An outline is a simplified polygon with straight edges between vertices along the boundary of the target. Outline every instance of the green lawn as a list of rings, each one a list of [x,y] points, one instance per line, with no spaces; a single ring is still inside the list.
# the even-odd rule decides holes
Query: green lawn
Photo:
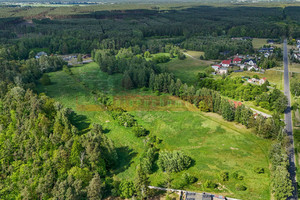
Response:
[[[169,108],[163,110],[157,109],[152,109],[152,111],[145,111],[137,109],[130,111],[141,125],[150,130],[151,134],[156,135],[163,142],[158,146],[162,150],[180,150],[186,153],[195,161],[193,166],[186,171],[199,179],[196,183],[186,188],[191,191],[205,191],[229,196],[245,200],[248,199],[270,199],[270,176],[268,168],[268,150],[270,146],[270,141],[259,138],[252,134],[250,130],[246,129],[242,126],[232,122],[226,122],[219,115],[211,113],[201,113],[196,108],[191,105],[186,105],[186,109],[180,110]],[[68,75],[62,71],[49,73],[52,83],[51,85],[47,86],[38,85],[38,91],[43,92],[59,101],[64,105],[73,109],[80,115],[87,118],[85,122],[92,123],[90,122],[100,123],[107,132],[107,136],[113,140],[120,156],[119,165],[117,169],[113,172],[117,178],[132,180],[135,174],[140,155],[144,148],[144,138],[136,138],[133,134],[130,128],[126,128],[118,125],[106,111],[98,111],[92,109],[96,102],[91,92],[94,89],[104,90],[115,95],[125,95],[129,99],[134,99],[146,95],[148,99],[153,95],[151,92],[135,90],[129,92],[120,89],[120,83],[121,77],[119,74],[110,76],[100,71],[98,66],[94,63],[82,66],[71,68],[74,75]],[[150,176],[151,185],[159,185],[166,180],[166,174],[158,169]],[[216,183],[220,183],[223,186],[218,189],[211,190],[203,188],[203,184],[205,180],[210,180]],[[219,181],[218,174],[223,171],[230,171],[230,176],[229,181],[224,183]],[[174,188],[178,184],[183,172],[172,174]],[[236,171],[244,175],[244,180],[235,180],[231,174]],[[263,167],[267,173],[259,175],[253,172],[254,167]],[[236,191],[235,186],[238,183],[245,185],[248,189],[243,192]],[[91,109],[85,110],[81,109],[80,105],[90,105]],[[164,95],[163,97],[169,98],[174,100],[174,97]],[[190,62],[188,59],[182,62]]]
[[[243,72],[233,73],[229,76],[233,77],[237,77],[248,76],[252,78],[254,75],[258,75],[261,78],[266,77],[268,81],[269,81],[271,85],[276,85],[277,88],[281,90],[283,90],[283,72],[279,71],[271,70],[265,70],[267,71],[263,74],[255,72],[245,71]]]
[[[181,79],[182,81],[186,83],[191,84],[195,83],[196,79],[198,73],[202,71],[209,66],[209,65],[214,62],[208,61],[203,61],[196,59],[192,59],[194,58],[187,57],[187,58],[183,60],[173,59],[170,62],[166,63],[160,64],[161,67],[166,68],[171,72],[177,77]]]

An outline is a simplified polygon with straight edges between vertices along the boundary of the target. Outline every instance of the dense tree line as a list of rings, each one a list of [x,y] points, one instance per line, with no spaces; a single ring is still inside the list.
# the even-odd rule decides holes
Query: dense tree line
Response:
[[[46,48],[49,53],[55,54],[88,53],[95,49],[112,49],[117,50],[137,46],[144,52],[148,50],[152,53],[157,53],[164,43],[181,44],[189,49],[201,49],[205,51],[207,58],[214,58],[223,57],[218,53],[229,51],[231,55],[239,49],[247,52],[252,50],[250,42],[237,41],[228,46],[229,39],[212,39],[217,36],[240,37],[279,38],[285,35],[295,38],[300,37],[300,29],[296,19],[298,15],[296,11],[298,7],[292,7],[282,8],[276,7],[272,8],[258,7],[215,7],[201,6],[182,10],[168,10],[168,12],[160,12],[156,10],[150,10],[104,11],[92,13],[88,15],[78,15],[70,16],[65,19],[61,16],[57,19],[33,19],[32,23],[28,23],[21,18],[1,18],[0,25],[0,45],[11,52],[10,59],[24,59],[28,58],[31,51],[40,48]],[[206,41],[212,45],[203,44],[201,37],[206,37],[208,35],[214,36]],[[166,23],[170,25],[165,26]]]
[[[117,158],[116,150],[112,142],[104,134],[101,125],[94,124],[88,132],[83,134],[76,126],[73,122],[77,115],[72,110],[64,108],[58,103],[44,95],[38,96],[34,94],[30,90],[26,91],[19,87],[13,87],[1,99],[0,119],[1,130],[0,139],[1,176],[0,180],[1,188],[1,197],[5,199],[14,199],[18,198],[29,199],[51,198],[66,199],[90,199],[100,194],[102,186],[99,175],[103,177],[115,166]]]
[[[287,106],[288,102],[287,98],[279,89],[275,89],[268,93],[266,92],[258,95],[255,100],[256,105],[262,106],[261,107],[272,111],[273,110],[277,111],[275,112],[283,113],[285,110]]]
[[[278,200],[284,200],[291,196],[292,194],[293,189],[292,182],[290,178],[290,174],[288,170],[289,164],[289,162],[287,154],[282,143],[275,143],[274,145],[273,143],[270,153],[270,158],[272,166],[271,165],[272,179],[272,187],[275,199]]]
[[[232,40],[231,38],[225,37],[209,37],[205,36],[207,37],[193,37],[186,40],[181,44],[181,47],[186,49],[199,51],[203,51],[205,54],[205,59],[224,59],[230,56],[232,56],[238,54],[246,54],[244,55],[250,54],[254,52],[252,45],[252,40]]]
[[[199,78],[198,83],[200,88],[204,87],[218,91],[224,96],[240,100],[249,101],[254,101],[255,99],[256,104],[270,111],[274,110],[280,113],[284,112],[287,105],[287,99],[285,95],[278,89],[274,89],[269,92],[267,88],[268,84],[267,80],[264,84],[260,85],[249,84],[245,83],[244,79],[240,78],[241,77],[231,78],[228,77],[224,79]]]
[[[42,77],[43,73],[55,71],[60,70],[66,63],[60,58],[55,56],[51,56],[47,57],[43,56],[38,59],[33,59],[17,61],[0,60],[0,88],[1,88],[0,92],[2,95],[6,93],[10,86],[8,85],[16,85],[27,88],[33,88],[34,84],[38,80]]]

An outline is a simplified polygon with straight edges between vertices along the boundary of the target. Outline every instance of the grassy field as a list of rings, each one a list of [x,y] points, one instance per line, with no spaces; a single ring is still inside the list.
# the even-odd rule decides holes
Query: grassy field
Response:
[[[203,61],[198,59],[194,59],[190,57],[187,57],[187,58],[183,60],[173,59],[170,62],[166,63],[160,64],[161,67],[166,68],[171,72],[177,77],[181,79],[184,82],[191,84],[195,83],[196,79],[198,73],[202,71],[209,66],[209,65],[214,62],[208,61]]]
[[[200,59],[200,56],[204,56],[206,54],[204,52],[200,51],[192,51],[188,50],[184,52],[194,57],[195,58]]]
[[[254,77],[252,76],[257,75],[261,78],[266,77],[268,81],[269,81],[271,85],[276,85],[277,88],[281,90],[283,90],[283,72],[279,71],[272,70],[268,70],[263,74],[258,73],[254,72],[246,71],[245,72],[233,73],[229,76],[234,77],[240,77],[245,76]]]
[[[253,38],[252,43],[254,49],[258,49],[264,46],[265,45],[267,45],[267,39],[257,38]]]
[[[300,73],[300,63],[289,63],[289,71],[294,72]]]
[[[259,138],[252,134],[250,130],[246,129],[242,126],[224,121],[219,115],[210,113],[201,113],[193,106],[188,104],[182,109],[173,109],[168,107],[164,109],[152,109],[152,111],[147,111],[136,109],[130,111],[135,117],[139,123],[148,129],[153,134],[163,141],[158,147],[162,150],[180,150],[186,153],[195,161],[193,166],[185,171],[199,178],[197,182],[185,189],[193,191],[206,191],[230,196],[242,199],[269,199],[270,197],[268,159],[268,149],[270,146],[270,141]],[[96,103],[91,91],[97,89],[106,91],[115,95],[128,95],[125,97],[135,99],[137,95],[142,96],[151,97],[152,93],[147,91],[141,92],[139,90],[127,91],[120,90],[120,75],[108,75],[99,71],[99,67],[94,63],[86,65],[72,68],[73,75],[68,75],[62,71],[49,73],[52,83],[48,86],[39,85],[37,89],[56,99],[64,105],[73,109],[84,119],[86,123],[101,123],[107,132],[107,136],[113,140],[117,148],[120,158],[118,167],[114,172],[119,179],[133,179],[139,159],[140,155],[144,148],[144,139],[135,137],[130,129],[118,125],[106,111],[98,111],[92,108]],[[158,169],[150,176],[151,185],[160,185],[166,180],[166,174]],[[204,188],[203,184],[205,180],[210,180],[221,185],[218,189],[209,190]],[[224,183],[219,181],[218,174],[223,171],[231,172],[229,181]],[[184,172],[170,175],[175,179],[172,184],[175,188]],[[236,171],[244,175],[244,180],[240,181],[234,179],[231,174]],[[245,185],[248,189],[243,192],[236,191],[235,186],[238,183]],[[254,172],[254,167],[263,167],[267,173],[259,175]],[[89,105],[91,109],[81,109],[81,105]],[[162,97],[173,99],[174,98],[166,95]]]

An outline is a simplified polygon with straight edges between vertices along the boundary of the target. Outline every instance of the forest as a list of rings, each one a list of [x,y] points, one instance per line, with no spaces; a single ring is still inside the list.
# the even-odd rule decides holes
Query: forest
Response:
[[[300,6],[272,7],[231,6],[226,7],[204,6],[195,6],[190,8],[165,10],[151,9],[91,11],[87,14],[51,15],[44,17],[29,7],[22,16],[0,18],[0,194],[2,199],[103,199],[109,197],[144,199],[151,199],[159,194],[148,188],[156,179],[165,179],[161,186],[193,189],[218,193],[219,182],[230,187],[232,194],[226,190],[222,191],[237,198],[246,198],[253,194],[249,179],[243,171],[219,170],[217,179],[212,180],[191,171],[196,166],[202,165],[197,156],[198,152],[192,154],[184,148],[172,149],[170,144],[158,137],[156,131],[142,119],[139,112],[132,112],[113,104],[113,94],[95,84],[90,91],[90,85],[84,82],[82,76],[77,77],[76,70],[87,65],[71,66],[60,56],[71,54],[89,54],[96,67],[94,74],[103,74],[110,80],[117,76],[117,87],[121,94],[144,94],[174,98],[193,106],[203,119],[212,114],[222,124],[216,128],[218,133],[228,133],[228,127],[234,123],[246,132],[250,132],[250,138],[261,144],[267,144],[265,151],[270,166],[254,163],[250,172],[261,177],[256,180],[267,180],[267,187],[272,186],[262,198],[272,196],[277,200],[285,199],[291,196],[293,188],[288,169],[289,163],[286,150],[287,140],[281,118],[288,104],[286,96],[277,88],[270,89],[268,81],[261,85],[246,84],[244,79],[227,77],[213,78],[207,74],[203,77],[198,76],[195,84],[187,84],[159,64],[188,59],[182,49],[200,51],[204,53],[200,60],[221,60],[237,54],[251,54],[255,52],[252,43],[252,38],[275,38],[279,41],[285,37],[290,39],[300,37],[300,28],[298,18]],[[54,81],[53,74],[63,72],[63,79],[74,81],[73,90],[84,88],[83,93],[105,110],[96,121],[91,120],[87,122],[81,112],[66,106],[60,101],[68,95],[52,99],[45,88],[41,93],[41,88],[55,87],[58,81]],[[141,147],[132,150],[137,156],[134,164],[126,159],[131,156],[126,148],[118,145],[127,138],[112,139],[106,123],[115,123],[112,129],[130,132]],[[273,113],[269,119],[259,115],[255,116],[252,110],[244,105],[236,106],[235,100],[248,101]],[[272,68],[282,55],[279,48],[274,58],[261,60],[264,69]],[[291,85],[292,94],[299,96],[299,82],[293,78]],[[126,162],[125,166],[134,166],[134,174],[123,175],[128,171],[121,163]],[[35,57],[41,51],[47,52],[48,56]],[[242,40],[232,40],[232,37],[246,37]],[[77,103],[79,93],[71,100]],[[200,189],[197,183],[200,178],[203,183]],[[100,117],[108,114],[108,119],[104,120]],[[88,71],[79,71],[84,76]],[[177,121],[167,122],[175,125]],[[9,9],[1,6],[0,10]],[[250,154],[246,151],[241,154]],[[56,93],[60,92],[58,86]]]

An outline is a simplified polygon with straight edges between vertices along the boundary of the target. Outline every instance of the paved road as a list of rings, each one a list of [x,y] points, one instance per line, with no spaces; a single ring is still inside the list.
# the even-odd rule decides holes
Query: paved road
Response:
[[[283,56],[284,68],[284,92],[288,99],[288,106],[285,112],[285,116],[286,130],[288,137],[289,137],[291,142],[288,148],[288,150],[290,165],[289,170],[293,184],[294,188],[293,195],[288,199],[294,200],[298,199],[297,189],[296,172],[294,147],[293,132],[292,118],[291,109],[291,103],[290,90],[289,77],[288,60],[287,41],[285,38],[284,43],[284,52]]]

